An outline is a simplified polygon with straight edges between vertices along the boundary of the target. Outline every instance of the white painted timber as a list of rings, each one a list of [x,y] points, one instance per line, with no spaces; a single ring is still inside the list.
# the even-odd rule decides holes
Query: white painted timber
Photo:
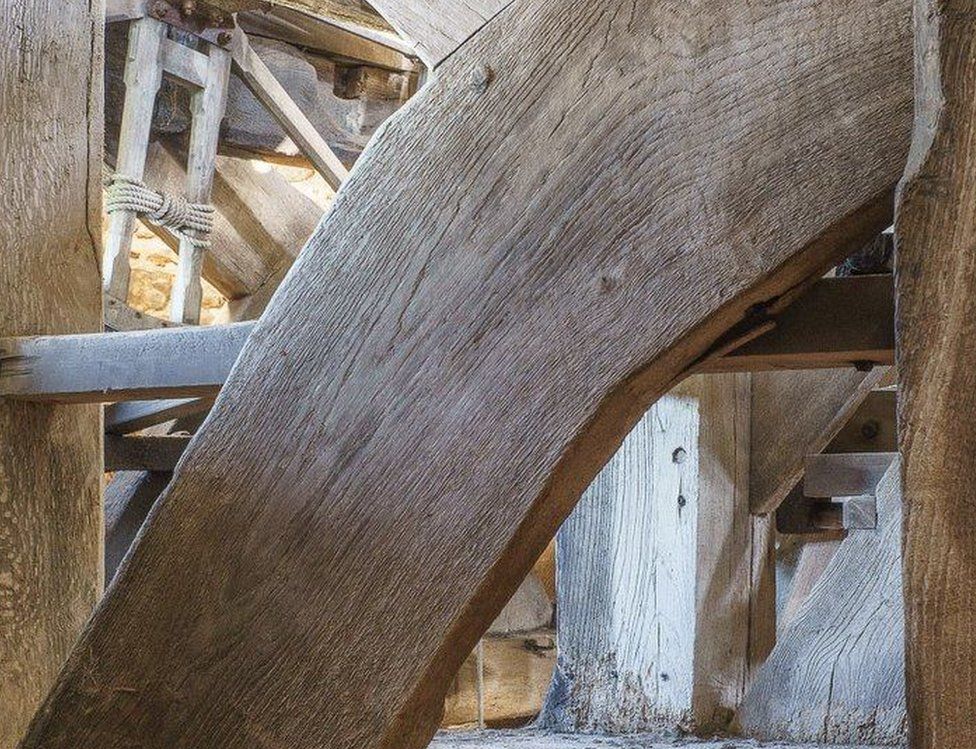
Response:
[[[155,100],[162,78],[162,47],[167,27],[155,19],[146,17],[132,22],[130,26],[125,72],[126,95],[119,136],[118,158],[116,164],[117,173],[136,180],[143,179]],[[130,273],[129,254],[137,215],[131,211],[116,211],[109,216],[103,256],[103,289],[118,300],[127,300]]]
[[[214,45],[209,45],[204,87],[191,94],[192,125],[188,149],[187,176],[185,198],[192,203],[209,203],[214,174],[220,125],[224,115],[231,67],[230,51]],[[177,322],[195,324],[199,323],[202,298],[202,275],[205,247],[195,243],[187,236],[181,236],[179,246],[179,259],[171,296],[171,319]],[[206,237],[193,229],[186,232],[198,240]]]
[[[753,647],[764,637],[770,647],[775,617],[773,595],[763,599],[767,606],[752,606],[762,585],[762,574],[754,576],[753,559],[768,558],[770,539],[768,520],[750,518],[748,502],[749,375],[693,376],[652,406],[584,495],[557,535],[558,666],[539,724],[554,730],[614,734],[638,731],[712,731],[726,728],[745,691]]]

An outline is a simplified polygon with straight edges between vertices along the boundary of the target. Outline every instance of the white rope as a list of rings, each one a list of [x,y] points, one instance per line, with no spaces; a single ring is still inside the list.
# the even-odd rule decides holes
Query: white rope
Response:
[[[119,211],[130,211],[146,218],[153,223],[170,229],[172,233],[185,240],[195,247],[204,249],[210,246],[209,235],[212,231],[214,207],[208,204],[190,203],[183,198],[170,196],[152,189],[140,181],[117,173],[106,179],[106,209],[109,214]],[[200,232],[204,237],[193,236],[190,231]]]

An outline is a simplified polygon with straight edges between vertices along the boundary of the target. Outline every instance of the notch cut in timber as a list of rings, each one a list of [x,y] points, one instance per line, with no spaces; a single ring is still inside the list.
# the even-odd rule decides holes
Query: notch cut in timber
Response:
[[[801,488],[797,486],[777,509],[775,514],[777,531],[782,534],[793,535],[821,534],[826,531],[874,529],[877,525],[877,514],[875,495],[840,496],[827,499],[823,498],[811,498],[803,495]]]
[[[88,336],[0,339],[0,396],[45,401],[102,402],[142,399],[212,397],[218,392],[254,322],[191,328],[174,328]],[[765,367],[770,360],[793,369],[824,366],[824,358],[848,360],[865,353],[865,342],[872,340],[882,348],[889,340],[873,303],[859,309],[853,302],[859,297],[869,299],[886,298],[879,290],[892,288],[890,278],[880,277],[817,280],[810,291],[816,301],[804,304],[802,296],[793,306],[800,308],[793,314],[783,313],[782,323],[770,333],[761,356],[738,357],[734,351],[707,363],[710,373],[741,371],[744,366]],[[853,319],[837,330],[819,319],[828,299],[840,305]],[[873,348],[881,360],[892,353]],[[858,321],[864,321],[866,331],[857,331]],[[881,315],[888,314],[882,305]]]

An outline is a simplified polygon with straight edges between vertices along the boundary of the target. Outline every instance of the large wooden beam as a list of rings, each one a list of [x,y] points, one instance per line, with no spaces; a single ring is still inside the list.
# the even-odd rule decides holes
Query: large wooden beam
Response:
[[[100,236],[102,9],[98,0],[39,0],[6,4],[0,38],[0,109],[4,117],[2,185],[3,201],[0,207],[0,336],[59,334],[101,330]],[[0,402],[0,733],[0,749],[13,749],[55,678],[76,637],[100,595],[102,586],[100,417],[98,408]]]
[[[416,749],[433,735],[450,679],[591,481],[647,408],[751,308],[824,271],[884,228],[910,131],[910,22],[905,0],[692,4],[528,0],[509,6],[441,64],[438,74],[374,139],[253,332],[203,428],[198,432],[23,744],[25,749],[194,741],[214,747],[305,744],[311,735],[338,747]],[[117,685],[139,685],[120,696]]]
[[[224,382],[254,324],[248,322],[206,327],[179,327],[129,332],[11,338],[0,339],[0,396],[15,400],[30,401],[91,403],[157,398],[213,397]]]
[[[976,172],[973,167],[973,141],[976,136],[976,17],[971,3],[954,0],[916,0],[917,65],[916,126],[909,164],[900,191],[896,229],[896,286],[898,305],[899,434],[907,512],[904,546],[908,695],[911,746],[915,749],[961,749],[976,745],[976,627],[976,546],[972,543],[976,528],[976,258]]]
[[[701,375],[688,379],[652,406],[584,495],[557,535],[558,663],[539,724],[551,730],[570,733],[713,732],[726,730],[750,680],[752,667],[764,660],[775,639],[775,591],[771,520],[748,514],[749,375]]]

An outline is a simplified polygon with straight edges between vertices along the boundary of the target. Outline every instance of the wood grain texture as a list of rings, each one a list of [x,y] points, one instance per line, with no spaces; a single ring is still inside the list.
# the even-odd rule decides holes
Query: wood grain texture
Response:
[[[165,488],[172,475],[168,473],[156,473],[145,471],[119,471],[113,475],[105,491],[105,580],[111,581],[118,567],[143,523],[153,504]]]
[[[176,746],[188,736],[211,747],[309,742],[361,749],[420,747],[433,735],[450,679],[590,482],[646,409],[749,308],[824,270],[881,230],[910,133],[910,18],[905,0],[686,5],[530,1],[509,6],[441,66],[441,71],[376,136],[260,321],[211,411],[23,745],[79,749],[125,742]],[[141,687],[121,698],[103,685],[134,682]],[[497,74],[473,87],[471,76],[488,64]],[[197,565],[178,564],[192,548]]]
[[[843,540],[843,534],[836,532],[830,534],[822,533],[803,543],[797,565],[792,577],[786,602],[782,612],[778,617],[777,628],[778,632],[785,632],[825,571]]]
[[[691,377],[654,404],[584,495],[557,535],[558,666],[539,724],[555,731],[617,734],[644,731],[712,732],[726,728],[746,689],[756,618],[765,618],[772,629],[775,625],[774,596],[766,599],[766,609],[751,606],[762,581],[753,579],[753,557],[766,554],[772,539],[764,520],[750,517],[748,503],[749,375],[717,375]]]
[[[434,68],[452,53],[509,4],[512,0],[378,0],[371,4],[389,24],[412,46],[416,53],[428,67]],[[301,10],[315,9],[319,0],[287,0],[281,4]]]
[[[187,150],[186,184],[182,193],[189,203],[209,204],[214,173],[221,122],[224,116],[231,70],[231,55],[229,51],[216,45],[206,45],[207,51],[204,87],[193,91],[190,98],[192,121]],[[198,240],[207,238],[197,230],[190,230],[180,237],[178,265],[171,292],[170,319],[181,324],[199,324],[202,297],[202,268],[206,248],[190,241],[191,236]]]
[[[841,429],[824,450],[827,453],[892,452],[897,451],[897,433],[896,398],[897,394],[895,390],[874,390],[867,396],[848,423]],[[894,368],[889,371],[894,374]]]
[[[98,0],[40,0],[6,4],[0,35],[0,107],[4,121],[0,189],[4,197],[0,211],[0,336],[72,333],[101,330],[100,236],[102,9]],[[0,748],[11,749],[21,737],[31,717],[50,688],[77,635],[102,591],[101,431],[98,407],[0,402]]]
[[[213,397],[220,389],[255,323],[244,322],[215,326],[162,328],[129,332],[0,338],[0,394],[10,399],[44,402],[94,403],[151,398]]]
[[[751,504],[754,515],[773,512],[802,478],[805,456],[821,452],[847,423],[875,387],[887,376],[888,368],[876,368],[866,373],[852,369],[836,370],[768,372],[754,373],[752,377],[753,396],[751,433],[752,437],[750,479]]]
[[[897,457],[897,453],[853,453],[808,455],[805,461],[804,494],[808,497],[847,497],[873,494],[878,483],[887,471],[893,460]]]
[[[814,587],[779,638],[766,663],[762,666],[737,717],[745,736],[767,740],[837,743],[904,744],[906,728],[903,643],[904,623],[901,601],[901,500],[899,468],[896,461],[878,487],[879,528],[851,532],[839,547]]]
[[[899,435],[907,513],[904,544],[908,693],[911,745],[917,749],[959,749],[976,745],[976,629],[972,626],[976,612],[976,552],[973,547],[976,449],[976,371],[973,342],[976,338],[976,254],[972,251],[976,230],[976,176],[971,163],[976,128],[976,20],[971,3],[942,0],[916,1],[917,79],[916,124],[910,159],[899,193],[896,226],[896,272],[899,392]]]

